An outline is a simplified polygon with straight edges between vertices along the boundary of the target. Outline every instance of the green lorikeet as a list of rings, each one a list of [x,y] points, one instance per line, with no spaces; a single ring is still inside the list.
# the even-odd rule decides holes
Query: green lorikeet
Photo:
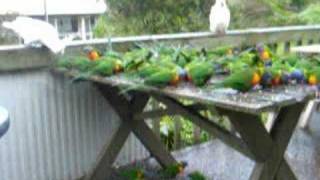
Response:
[[[207,179],[203,174],[198,171],[196,171],[191,173],[187,176],[191,179],[189,180],[206,180]]]
[[[308,72],[308,80],[307,78],[308,84],[313,85],[318,85],[316,84],[320,83],[320,67],[316,67],[314,68]]]
[[[107,59],[109,60],[104,59],[106,60],[101,60],[97,62],[97,63],[92,69],[92,73],[95,74],[103,76],[110,76],[121,71],[122,67],[121,62],[115,59]]]
[[[94,62],[92,62],[88,59],[86,57],[82,57],[83,56],[79,57],[76,57],[72,59],[71,60],[72,65],[71,65],[73,69],[76,69],[82,72],[86,72],[89,71],[89,70],[92,66]]]
[[[145,48],[141,48],[143,49],[136,49],[128,52],[123,55],[124,67],[126,71],[129,71],[136,70],[144,63],[148,61],[151,56],[151,52],[147,49]]]
[[[156,73],[160,70],[158,69],[162,69],[159,66],[159,65],[147,63],[143,64],[137,71],[137,72],[139,76],[139,77],[143,78],[151,76],[151,75]]]
[[[191,62],[193,63],[188,64],[185,68],[187,75],[187,79],[195,85],[198,86],[202,86],[210,79],[214,72],[213,65],[211,62],[206,62],[196,61]]]
[[[249,90],[256,85],[260,83],[261,78],[259,73],[253,68],[247,68],[249,69],[244,69],[235,73],[232,74],[221,82],[221,83],[216,86],[219,87],[223,87],[230,88],[243,92],[245,92]]]
[[[208,51],[209,54],[215,54],[221,57],[221,56],[230,55],[234,52],[232,52],[232,47],[230,46],[223,46],[225,47],[220,47],[213,49],[215,50]]]
[[[151,86],[162,87],[169,85],[176,85],[178,84],[180,79],[179,80],[179,75],[177,71],[178,70],[166,69],[159,69],[159,71],[153,74],[148,77],[145,78],[144,83]]]

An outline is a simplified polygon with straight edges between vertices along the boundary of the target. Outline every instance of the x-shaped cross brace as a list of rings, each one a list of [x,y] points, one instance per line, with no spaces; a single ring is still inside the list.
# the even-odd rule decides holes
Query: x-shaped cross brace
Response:
[[[241,138],[236,137],[216,124],[202,116],[194,109],[185,106],[173,98],[163,97],[159,96],[155,98],[167,105],[169,109],[175,108],[178,114],[188,117],[192,122],[208,132],[214,135],[233,148],[256,162],[254,169],[250,177],[251,180],[271,180],[275,179],[282,180],[295,180],[296,178],[290,167],[284,157],[285,152],[296,126],[302,112],[307,102],[302,102],[281,108],[269,134],[260,118],[260,116],[237,111],[228,110],[216,107],[215,108],[219,113],[228,116],[236,131],[240,134]]]
[[[278,116],[269,134],[259,116],[243,112],[235,111],[214,107],[219,113],[228,116],[236,131],[240,134],[241,139],[200,114],[198,109],[191,106],[186,106],[172,98],[157,94],[151,94],[153,97],[167,106],[166,112],[172,115],[180,115],[188,118],[196,125],[212,134],[233,148],[256,162],[256,164],[250,178],[252,180],[274,180],[272,179],[286,180],[297,179],[285,159],[284,155],[300,116],[305,106],[305,102],[295,104],[281,108]],[[148,93],[134,92],[127,96],[118,94],[121,92],[117,87],[101,84],[96,85],[106,100],[110,103],[121,120],[121,125],[111,138],[111,142],[107,143],[103,149],[95,165],[86,177],[86,179],[95,180],[99,180],[106,179],[110,174],[112,165],[130,133],[133,132],[136,136],[162,166],[167,166],[176,163],[175,159],[171,155],[164,147],[152,131],[146,124],[139,114],[143,114],[143,110],[148,101],[149,97]],[[148,113],[149,115],[154,113]]]
[[[143,119],[138,119],[134,118],[134,115],[142,112],[149,99],[148,94],[142,93],[134,92],[127,96],[123,95],[124,94],[120,95],[120,90],[116,87],[112,87],[108,85],[100,84],[96,84],[96,85],[103,96],[110,104],[118,115],[121,120],[121,123],[119,127],[113,135],[110,142],[106,143],[97,160],[95,165],[85,178],[89,180],[104,180],[108,178],[111,174],[112,170],[112,165],[124,144],[130,133],[133,132],[134,134],[149,151],[152,156],[163,166],[168,166],[177,163],[170,153],[170,152],[166,150],[159,139],[152,131],[144,121]]]

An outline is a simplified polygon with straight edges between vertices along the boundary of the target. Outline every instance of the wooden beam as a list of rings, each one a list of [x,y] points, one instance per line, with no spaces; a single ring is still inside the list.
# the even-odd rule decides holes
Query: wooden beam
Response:
[[[252,180],[266,180],[273,179],[278,176],[282,178],[285,173],[289,177],[294,177],[291,179],[296,179],[294,174],[293,174],[284,158],[284,154],[297,123],[300,115],[305,105],[304,102],[285,107],[281,109],[273,126],[269,135],[263,124],[258,118],[248,114],[226,110],[220,110],[224,113],[228,115],[235,128],[240,134],[241,137],[256,157],[260,157],[263,161],[257,160],[258,161],[256,165],[250,178]],[[280,171],[286,171],[284,172],[278,172]],[[281,173],[278,175],[276,174]]]
[[[134,117],[134,119],[149,119],[156,118],[169,115],[167,116],[179,115],[177,111],[173,109],[168,108],[166,109],[161,109],[149,111],[143,112],[139,114],[135,114]],[[205,110],[208,108],[204,105],[198,104],[194,104],[192,105],[188,105],[185,107],[189,107],[194,109],[198,111]]]
[[[112,165],[113,163],[116,159],[118,155],[130,133],[130,129],[128,124],[124,123],[122,123],[118,129],[114,134],[112,137],[110,142],[106,142],[97,159],[90,171],[84,179],[87,180],[103,180],[110,176],[112,172]]]
[[[152,95],[154,98],[163,103],[167,105],[167,107],[175,110],[181,115],[188,118],[191,121],[202,129],[215,136],[225,143],[243,154],[252,159],[256,159],[253,154],[249,151],[248,147],[243,143],[241,139],[233,135],[229,132],[213,122],[202,116],[195,110],[189,107],[186,107],[182,104],[174,99],[168,97],[164,97],[157,95]]]

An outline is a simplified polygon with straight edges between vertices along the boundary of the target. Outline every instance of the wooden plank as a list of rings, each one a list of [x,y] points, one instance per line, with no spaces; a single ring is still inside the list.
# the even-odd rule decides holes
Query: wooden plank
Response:
[[[134,91],[129,93],[129,98],[119,94],[120,91],[117,88],[108,86],[109,85],[96,84],[99,89],[103,95],[112,105],[117,112],[123,122],[123,123],[127,123],[131,130],[146,148],[148,149],[152,156],[154,156],[162,166],[168,166],[176,163],[175,159],[172,156],[164,147],[161,143],[160,139],[155,136],[150,128],[146,124],[142,119],[134,120],[133,115],[137,113],[141,113],[149,99],[149,95],[139,92]]]
[[[116,159],[119,153],[130,133],[130,129],[127,123],[122,123],[118,129],[114,134],[112,137],[110,142],[106,142],[97,159],[94,165],[90,170],[90,171],[85,178],[85,180],[104,180],[111,175],[112,171],[112,165],[113,163]]]
[[[270,133],[270,135],[274,142],[274,149],[271,154],[267,162],[260,166],[256,166],[253,171],[253,179],[273,179],[279,170],[280,166],[284,160],[283,159],[283,155],[289,143],[291,137],[296,126],[301,113],[305,105],[304,103],[301,103],[286,107],[281,110],[277,119]],[[285,173],[290,173],[289,171]]]
[[[182,131],[182,124],[181,120],[182,121],[180,117],[173,117],[174,123],[174,149],[180,149],[182,146],[181,129]]]
[[[144,121],[140,120],[136,120],[138,121],[130,121],[130,124],[133,132],[141,142],[150,152],[153,157],[164,167],[166,167],[177,163],[177,162],[170,153],[165,149],[160,140],[160,139],[155,136],[150,128],[146,125]]]
[[[134,119],[142,119],[155,118],[164,116],[169,115],[167,116],[177,115],[177,111],[176,111],[172,109],[157,109],[159,110],[146,111],[139,114],[135,114],[134,117]],[[200,111],[200,110],[204,110],[208,108],[204,105],[198,104],[194,104],[192,105],[187,105],[187,106]]]
[[[219,108],[216,109],[222,114],[227,116],[233,125],[235,129],[240,135],[243,140],[248,146],[250,150],[254,155],[256,161],[260,162],[264,162],[268,159],[270,154],[268,153],[273,147],[273,142],[265,128],[264,125],[259,117],[254,115],[238,112],[236,112]]]
[[[252,115],[243,113],[235,112],[227,110],[218,109],[229,117],[235,128],[240,134],[241,137],[248,146],[255,157],[260,157],[255,161],[258,161],[251,175],[250,179],[255,180],[265,180],[274,179],[279,171],[279,177],[281,177],[285,174],[288,174],[288,177],[294,177],[294,175],[286,163],[284,159],[284,154],[299,118],[299,114],[300,115],[304,107],[304,102],[285,107],[281,109],[273,126],[271,130],[270,135],[264,127],[263,123],[256,117]]]
[[[276,175],[275,180],[292,180],[297,179],[297,178],[292,170],[288,164],[285,160],[283,160],[280,165],[279,169]],[[284,159],[286,159],[285,157]]]
[[[306,107],[306,108],[302,114],[299,121],[299,126],[304,129],[308,127],[309,122],[320,101],[317,99],[315,100],[309,101]]]
[[[252,159],[256,159],[253,154],[249,151],[248,147],[243,143],[241,139],[233,135],[229,132],[213,122],[207,119],[202,116],[195,110],[191,108],[185,107],[184,105],[173,99],[168,97],[164,97],[156,95],[152,96],[159,101],[164,103],[165,104],[170,108],[177,110],[178,113],[183,116],[186,117],[196,125],[202,129],[213,135],[218,138],[225,143],[243,154]]]

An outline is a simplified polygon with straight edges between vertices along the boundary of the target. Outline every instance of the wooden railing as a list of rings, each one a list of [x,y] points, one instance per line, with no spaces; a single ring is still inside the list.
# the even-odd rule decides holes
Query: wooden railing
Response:
[[[66,53],[70,54],[77,53],[85,46],[91,45],[103,50],[107,47],[107,46],[110,41],[115,49],[124,50],[131,46],[133,43],[138,42],[148,43],[161,42],[171,44],[186,44],[201,48],[205,47],[210,48],[225,45],[231,45],[240,47],[253,45],[259,43],[264,43],[270,46],[276,51],[281,53],[290,51],[289,50],[292,46],[309,44],[320,43],[320,25],[315,25],[311,26],[295,26],[283,27],[261,28],[257,28],[242,30],[229,30],[225,36],[217,36],[209,32],[182,33],[176,34],[148,35],[142,36],[120,37],[101,39],[95,39],[84,41],[75,41],[67,44]],[[44,49],[31,49],[21,45],[17,46],[0,46],[0,71],[8,71],[20,69],[40,68],[49,66],[54,58],[48,51],[44,51]],[[180,133],[183,125],[180,120],[176,120],[180,117],[171,117],[174,121],[173,149],[178,149],[185,146]],[[193,143],[200,143],[201,128],[193,127]],[[160,136],[160,119],[156,120],[153,120],[151,124],[157,135]],[[149,107],[154,108],[160,106],[155,103],[151,103]]]

